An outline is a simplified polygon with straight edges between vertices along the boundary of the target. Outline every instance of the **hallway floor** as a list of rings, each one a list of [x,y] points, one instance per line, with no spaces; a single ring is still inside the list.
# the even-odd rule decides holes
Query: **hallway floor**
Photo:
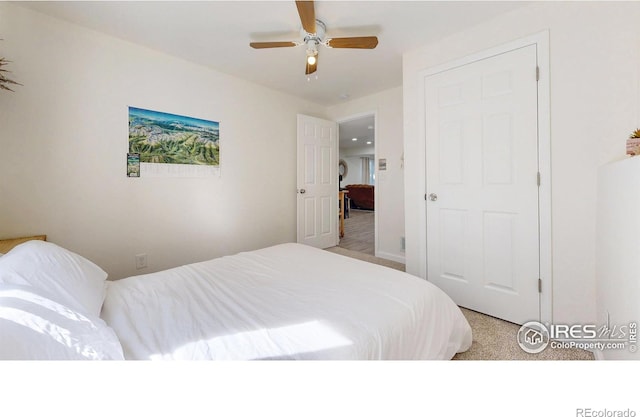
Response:
[[[340,238],[339,247],[371,255],[375,255],[375,236],[374,211],[350,209],[349,217],[344,220],[345,233],[343,238]]]

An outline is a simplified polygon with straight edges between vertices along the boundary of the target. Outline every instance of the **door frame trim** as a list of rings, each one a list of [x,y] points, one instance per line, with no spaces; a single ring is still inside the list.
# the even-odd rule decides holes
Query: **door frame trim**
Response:
[[[539,321],[553,323],[553,279],[552,256],[552,203],[551,196],[552,188],[551,165],[550,93],[549,40],[549,31],[543,31],[535,34],[432,67],[419,72],[421,97],[424,98],[425,84],[427,78],[432,75],[518,49],[532,45],[536,46],[537,63],[539,70],[539,78],[537,88],[538,133],[538,167],[541,177],[541,183],[538,191],[539,215],[539,249],[540,277],[542,281],[542,290],[540,294],[540,314]],[[427,250],[426,201],[422,200],[424,216],[420,216],[419,230],[425,231],[419,234],[419,275],[427,280]],[[423,98],[419,105],[420,146],[424,158],[420,166],[421,174],[419,181],[424,195],[426,195],[426,133],[425,122],[426,103]]]

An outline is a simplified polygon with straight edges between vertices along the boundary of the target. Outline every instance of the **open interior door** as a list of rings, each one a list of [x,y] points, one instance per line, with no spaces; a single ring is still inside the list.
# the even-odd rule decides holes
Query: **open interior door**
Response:
[[[297,242],[324,249],[338,244],[338,163],[337,159],[338,151],[337,123],[304,115],[297,115]]]

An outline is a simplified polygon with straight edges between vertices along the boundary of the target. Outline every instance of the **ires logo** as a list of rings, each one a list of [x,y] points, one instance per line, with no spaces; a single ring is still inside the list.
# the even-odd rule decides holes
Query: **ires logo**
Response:
[[[518,332],[517,337],[518,343],[525,352],[532,353],[540,353],[550,345],[554,348],[576,348],[589,350],[622,349],[628,347],[631,352],[635,352],[637,348],[637,323],[633,322],[620,326],[616,325],[612,326],[608,323],[599,327],[594,324],[545,324],[535,321],[524,323]]]
[[[586,339],[595,339],[598,335],[596,325],[589,324],[585,325],[576,324],[571,326],[563,324],[552,324],[548,326],[550,337],[553,339],[565,341],[567,340]]]
[[[517,334],[517,341],[520,346],[525,352],[534,354],[542,352],[548,345],[550,341],[550,332],[544,324],[536,321],[531,321],[522,325]]]

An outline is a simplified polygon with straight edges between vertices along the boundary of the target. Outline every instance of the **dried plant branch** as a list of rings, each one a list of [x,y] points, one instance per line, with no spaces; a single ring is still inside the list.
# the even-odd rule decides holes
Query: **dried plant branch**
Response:
[[[6,68],[2,68],[7,66],[10,61],[6,60],[4,57],[0,57],[0,90],[4,90],[13,91],[8,85],[23,85],[13,80],[8,78],[5,74],[10,73]]]

